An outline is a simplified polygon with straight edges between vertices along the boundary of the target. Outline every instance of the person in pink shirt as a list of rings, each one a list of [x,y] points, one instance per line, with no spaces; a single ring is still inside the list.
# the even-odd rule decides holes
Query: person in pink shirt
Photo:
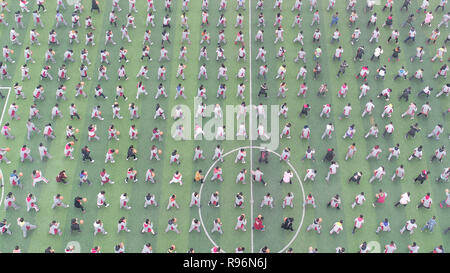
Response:
[[[372,205],[374,206],[372,207],[376,207],[376,203],[382,204],[384,203],[387,196],[387,194],[385,191],[384,193],[382,189],[381,189],[378,191],[380,192],[375,195],[376,199]]]
[[[433,19],[434,18],[432,13],[430,10],[425,16],[425,18],[421,25],[421,26],[426,25],[430,26],[429,27],[431,26],[431,22]]]

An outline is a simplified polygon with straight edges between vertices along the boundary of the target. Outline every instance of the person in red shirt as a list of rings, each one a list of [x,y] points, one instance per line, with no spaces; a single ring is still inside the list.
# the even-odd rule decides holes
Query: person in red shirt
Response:
[[[264,231],[264,227],[265,228],[263,224],[264,217],[262,215],[258,215],[255,219],[255,220],[254,224],[253,229],[258,230]]]
[[[384,203],[387,196],[387,194],[385,191],[384,193],[382,189],[381,189],[378,191],[380,192],[375,195],[376,199],[372,205],[374,206],[372,207],[376,207],[376,203],[380,203],[380,204]]]

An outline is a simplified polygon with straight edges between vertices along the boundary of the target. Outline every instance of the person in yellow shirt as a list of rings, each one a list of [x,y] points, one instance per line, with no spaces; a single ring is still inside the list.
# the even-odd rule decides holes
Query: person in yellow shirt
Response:
[[[202,175],[202,170],[200,169],[195,173],[194,182],[198,182],[203,183],[204,181],[204,175]]]

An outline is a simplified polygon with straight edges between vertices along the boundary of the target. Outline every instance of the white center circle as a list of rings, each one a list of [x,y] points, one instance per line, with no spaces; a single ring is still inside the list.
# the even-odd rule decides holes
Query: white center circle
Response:
[[[227,156],[242,149],[250,149],[251,151],[254,149],[265,150],[276,155],[279,157],[281,155],[274,151],[270,150],[265,147],[256,146],[245,146],[243,147],[239,147],[223,154],[223,158]],[[301,218],[300,223],[292,239],[288,242],[289,243],[277,252],[279,253],[284,252],[293,242],[297,237],[300,231],[303,224],[305,213],[305,206],[302,206],[302,214]],[[216,243],[211,237],[204,224],[201,211],[201,207],[197,210],[199,210],[199,214],[200,222],[205,233],[209,240],[214,246],[219,247]],[[305,193],[302,182],[296,170],[290,162],[286,160],[286,162],[293,171],[300,185],[301,190],[303,195],[302,199],[303,201],[305,197]],[[205,180],[215,165],[218,163],[219,159],[216,159],[213,163],[209,168],[204,177]],[[202,192],[204,184],[201,184],[199,192],[200,200],[202,196]],[[221,249],[221,252],[225,253],[225,250]],[[253,182],[250,178],[250,183],[254,183]]]

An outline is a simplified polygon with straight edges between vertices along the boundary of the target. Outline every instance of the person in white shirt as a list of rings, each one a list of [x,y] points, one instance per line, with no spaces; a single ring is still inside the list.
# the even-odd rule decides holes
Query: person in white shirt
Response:
[[[365,200],[364,192],[359,193],[361,194],[356,195],[355,200],[352,204],[352,206],[351,204],[352,209],[356,207],[356,205],[360,206],[364,203],[366,199]]]
[[[400,228],[400,233],[402,234],[406,231],[410,232],[409,233],[409,234],[413,234],[414,233],[414,229],[417,228],[416,220],[414,219],[409,219],[405,224],[401,230]]]
[[[381,166],[375,170],[374,169],[374,173],[373,176],[369,179],[369,183],[371,183],[376,179],[381,182],[381,181],[383,177],[386,173],[384,168],[385,167]]]
[[[400,205],[403,205],[405,208],[410,201],[411,201],[410,198],[410,192],[406,192],[402,194],[399,201],[397,203],[396,202],[394,206],[397,207]]]
[[[393,156],[397,158],[397,160],[400,154],[400,152],[399,145],[401,144],[396,144],[396,146],[394,147],[392,147],[388,149],[389,153],[388,160],[392,160],[391,159]]]
[[[394,181],[397,177],[401,179],[399,180],[403,180],[404,179],[405,171],[403,165],[400,165],[395,171],[394,175],[392,176],[391,180]]]
[[[418,246],[417,246],[416,242],[414,242],[410,245],[408,245],[409,254],[410,253],[418,253],[420,247]]]

